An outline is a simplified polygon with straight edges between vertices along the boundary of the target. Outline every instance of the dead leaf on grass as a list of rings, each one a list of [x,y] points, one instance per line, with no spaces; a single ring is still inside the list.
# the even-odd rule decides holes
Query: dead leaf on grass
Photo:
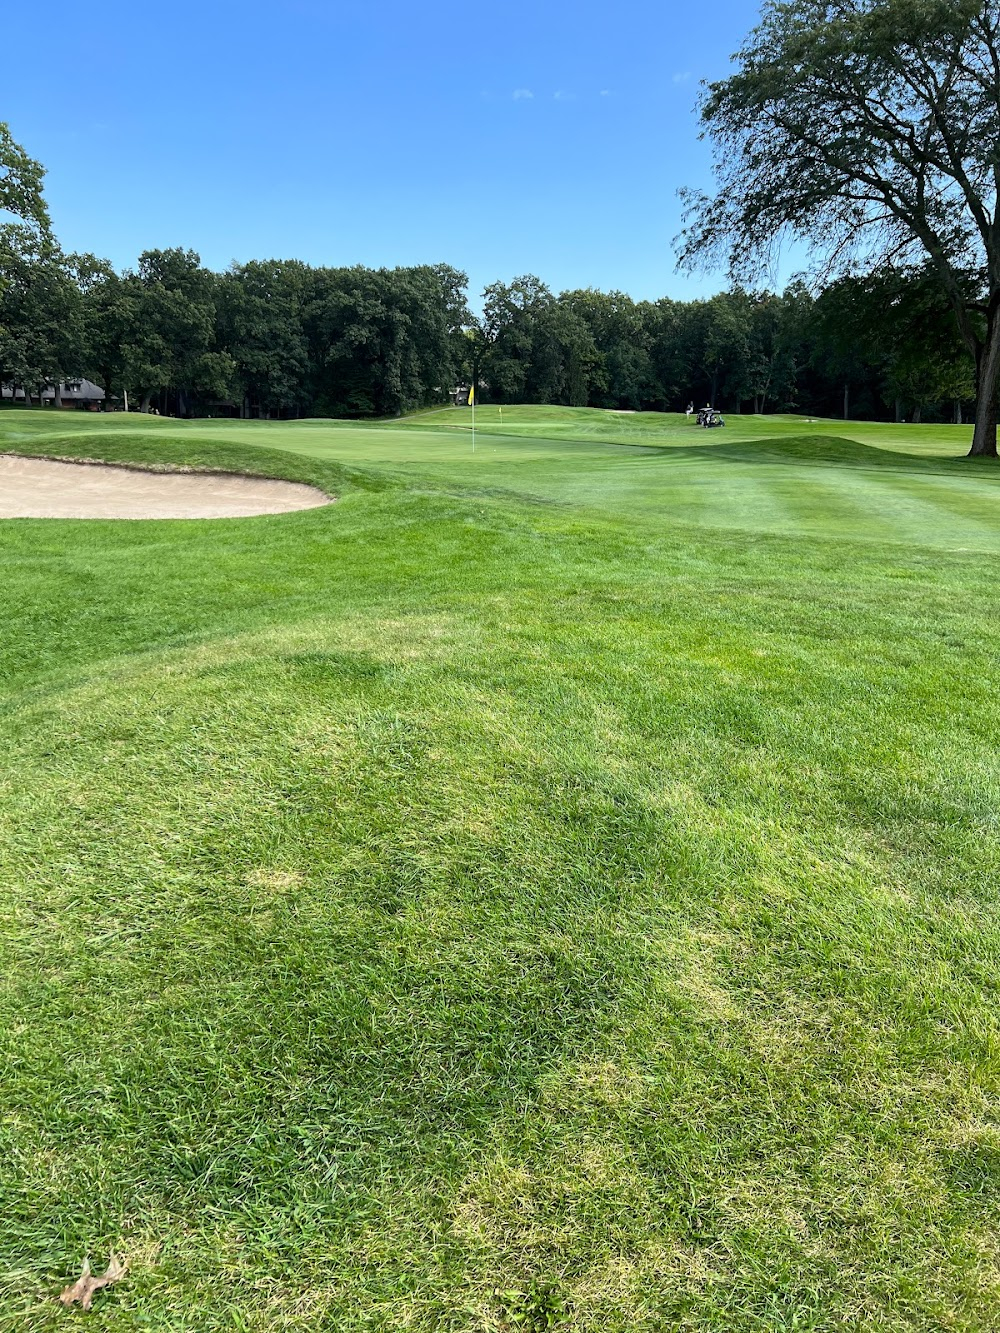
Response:
[[[59,1298],[66,1308],[79,1303],[84,1310],[90,1310],[94,1293],[98,1290],[116,1283],[125,1275],[127,1268],[127,1260],[120,1259],[112,1252],[109,1257],[108,1267],[103,1275],[93,1276],[89,1259],[84,1260],[80,1278],[74,1283],[64,1289]]]

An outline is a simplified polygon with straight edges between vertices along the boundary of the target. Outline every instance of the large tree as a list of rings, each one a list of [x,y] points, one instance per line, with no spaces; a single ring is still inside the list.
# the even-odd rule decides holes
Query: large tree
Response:
[[[240,390],[240,415],[266,415],[300,411],[307,401],[308,347],[303,321],[303,309],[312,289],[311,271],[301,262],[270,260],[235,265],[218,281],[216,299],[219,343],[228,350],[235,363]]]
[[[605,293],[590,288],[561,293],[559,304],[568,307],[586,326],[594,346],[591,357],[589,405],[615,409],[635,410],[641,407],[651,379],[649,350],[650,336],[643,319],[644,307],[638,305],[626,294],[616,291]]]
[[[231,393],[236,370],[231,355],[216,346],[216,275],[202,267],[197,252],[177,248],[146,251],[139,258],[137,273],[125,275],[124,285],[127,296],[122,305],[134,321],[129,341],[124,387],[141,392],[141,411],[147,411],[155,394],[160,396],[182,416],[190,414],[192,397],[225,398]]]
[[[918,422],[925,409],[951,401],[955,422],[961,421],[961,404],[975,396],[972,363],[958,336],[951,312],[936,277],[927,271],[902,275],[893,270],[880,270],[863,277],[842,279],[822,292],[813,307],[813,327],[817,337],[816,351],[832,374],[839,368],[849,381],[858,371],[878,379],[885,402],[895,405],[896,418],[901,421],[904,409]]]
[[[688,193],[689,225],[682,237],[682,263],[728,258],[733,277],[747,281],[763,273],[788,235],[812,245],[815,263],[827,274],[868,271],[890,262],[904,266],[929,262],[949,301],[962,338],[976,365],[977,407],[972,454],[996,456],[1000,332],[1000,4],[994,0],[767,0],[759,23],[736,57],[736,73],[708,87],[701,107],[702,123],[716,150],[716,191],[712,197]]]
[[[28,224],[14,223],[0,227],[0,379],[24,387],[25,404],[29,406],[32,392],[38,395],[40,404],[45,387],[52,384],[59,404],[61,381],[79,373],[84,350],[84,324],[76,257],[63,257],[52,243]]]
[[[0,121],[0,211],[12,214],[37,230],[42,236],[49,237],[50,221],[42,190],[45,172],[40,163],[30,157],[13,138],[7,123]]]
[[[493,283],[484,290],[483,314],[476,328],[485,386],[492,401],[541,403],[586,406],[599,371],[600,356],[589,323],[570,297],[556,298],[541,280],[531,274],[515,278],[511,284]]]
[[[81,370],[73,373],[84,373],[102,385],[105,391],[105,410],[111,410],[113,398],[133,387],[132,369],[136,331],[139,326],[138,308],[140,297],[138,285],[133,278],[119,276],[107,261],[88,256],[78,259],[78,272],[82,295],[84,330],[84,355]]]
[[[442,265],[373,270],[359,267],[311,270],[312,295],[303,313],[311,372],[312,411],[319,416],[392,416],[435,401],[442,401],[451,386],[460,349],[454,335],[464,312],[464,276]]]
[[[510,284],[495,282],[486,287],[483,293],[483,313],[477,325],[482,345],[481,366],[492,399],[501,404],[528,400],[527,382],[532,369],[535,328],[540,313],[555,301],[551,291],[537,276],[528,274],[518,277]]]

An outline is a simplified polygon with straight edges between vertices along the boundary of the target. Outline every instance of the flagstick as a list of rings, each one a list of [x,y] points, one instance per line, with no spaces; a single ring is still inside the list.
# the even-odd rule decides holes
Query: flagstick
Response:
[[[474,382],[472,397],[472,451],[475,452],[476,441],[475,432],[475,396],[475,384]]]

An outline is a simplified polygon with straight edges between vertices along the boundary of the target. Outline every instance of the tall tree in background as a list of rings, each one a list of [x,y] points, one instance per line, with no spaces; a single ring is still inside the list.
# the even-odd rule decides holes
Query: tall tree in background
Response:
[[[201,267],[199,256],[194,251],[178,249],[146,251],[140,256],[137,273],[126,275],[125,283],[129,312],[134,320],[125,375],[127,388],[134,387],[142,394],[141,410],[147,411],[154,395],[162,395],[165,403],[169,397],[181,416],[189,415],[191,394],[225,399],[232,391],[235,367],[231,355],[216,346],[216,275]]]
[[[442,401],[452,387],[464,352],[461,328],[465,318],[464,275],[444,265],[372,270],[361,267],[312,270],[313,292],[305,313],[311,372],[311,399],[316,414],[347,416],[391,416],[431,402]]]
[[[303,324],[303,309],[312,292],[312,275],[307,266],[297,261],[253,261],[232,267],[217,283],[216,301],[218,338],[234,359],[238,381],[241,416],[263,416],[301,410],[306,403],[309,366],[308,344]]]
[[[26,401],[40,362],[50,360],[49,351],[29,328],[28,306],[37,303],[38,286],[52,280],[51,262],[54,249],[48,212],[43,196],[44,168],[14,140],[7,122],[0,122],[0,213],[12,214],[19,222],[7,222],[0,230],[0,298],[3,308],[0,316],[0,376],[18,377],[25,386]]]
[[[78,261],[81,282],[84,331],[83,342],[84,351],[81,364],[69,372],[87,375],[105,389],[105,410],[110,408],[113,398],[132,386],[133,340],[138,323],[139,290],[133,278],[119,276],[108,262],[87,256]]]
[[[701,111],[705,131],[715,145],[717,189],[712,198],[687,192],[690,224],[682,237],[681,261],[688,264],[726,256],[736,279],[759,276],[787,234],[809,242],[827,273],[870,270],[889,261],[916,265],[928,260],[950,303],[962,337],[976,364],[977,400],[973,455],[997,455],[997,387],[1000,380],[1000,220],[996,208],[1000,177],[1000,4],[987,0],[767,0],[761,21],[737,56],[737,73],[709,86]]]
[[[560,304],[567,305],[587,327],[592,343],[589,401],[591,405],[615,409],[637,410],[641,407],[650,387],[651,369],[649,353],[650,331],[643,318],[645,310],[627,295],[617,291],[605,293],[588,288],[564,293],[559,297]]]
[[[546,404],[587,405],[600,358],[590,324],[573,297],[557,298],[535,275],[523,275],[509,284],[498,282],[485,288],[483,316],[479,324],[482,370],[492,399],[499,402],[529,401]]]
[[[902,421],[905,410],[916,423],[923,411],[932,404],[952,401],[955,422],[961,421],[961,402],[974,397],[973,364],[958,335],[949,305],[933,272],[901,274],[892,269],[882,269],[862,277],[841,279],[819,294],[813,309],[813,324],[828,364],[847,368],[847,378],[874,373],[880,378],[884,399],[895,406],[895,418]]]
[[[638,308],[648,338],[650,373],[650,382],[646,389],[641,406],[663,411],[679,405],[676,400],[680,393],[685,399],[692,392],[689,351],[684,338],[685,323],[684,316],[685,306],[668,298],[663,298],[655,302],[642,302]]]
[[[742,290],[731,293],[720,293],[706,301],[693,302],[685,312],[686,340],[690,349],[692,367],[697,371],[699,381],[708,385],[707,396],[710,404],[719,407],[727,397],[738,410],[740,392],[746,377],[750,330],[750,301]]]
[[[448,350],[446,366],[442,368],[441,385],[447,390],[465,373],[469,354],[469,335],[473,328],[473,319],[468,307],[467,291],[468,283],[467,274],[447,264],[441,263],[430,267],[439,285]]]
[[[44,169],[39,162],[31,158],[13,138],[8,123],[0,122],[0,211],[11,213],[46,238],[50,232],[50,221],[43,195]]]
[[[0,228],[0,379],[10,382],[14,393],[18,384],[23,387],[26,406],[34,392],[42,402],[42,390],[52,383],[58,402],[59,382],[71,365],[79,364],[83,350],[82,295],[73,263],[60,254],[52,242],[25,223],[12,223]]]
[[[500,403],[525,401],[534,343],[535,324],[541,311],[554,301],[551,291],[538,277],[529,274],[517,278],[510,284],[495,282],[484,289],[483,313],[479,323],[482,347],[480,364],[488,382],[491,397]]]
[[[736,387],[738,401],[752,398],[752,411],[756,414],[766,411],[768,403],[777,403],[780,410],[790,410],[795,401],[796,357],[795,295],[787,293],[783,296],[765,293],[750,299],[747,352]]]

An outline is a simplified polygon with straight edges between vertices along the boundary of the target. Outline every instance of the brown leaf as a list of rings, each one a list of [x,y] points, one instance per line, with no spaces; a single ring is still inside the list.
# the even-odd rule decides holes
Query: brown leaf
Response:
[[[127,1269],[127,1260],[121,1260],[112,1252],[109,1257],[108,1268],[102,1276],[92,1276],[89,1258],[84,1260],[80,1278],[61,1293],[59,1299],[67,1308],[79,1302],[84,1310],[90,1310],[94,1293],[100,1289],[113,1284],[123,1277]]]

